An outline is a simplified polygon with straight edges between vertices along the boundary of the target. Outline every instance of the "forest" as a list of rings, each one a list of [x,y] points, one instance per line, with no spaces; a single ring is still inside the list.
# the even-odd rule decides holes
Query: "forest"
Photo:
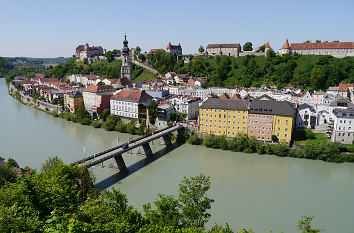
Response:
[[[191,57],[191,61],[187,63],[172,56],[168,53],[158,51],[147,55],[147,62],[162,74],[172,71],[189,75],[195,77],[206,77],[207,82],[207,86],[246,87],[266,85],[269,86],[273,85],[279,88],[291,85],[291,86],[317,90],[325,90],[331,86],[337,86],[342,80],[354,84],[354,57],[336,58],[330,56],[289,54],[281,56],[276,55],[273,50],[268,50],[266,57],[260,56],[249,55],[242,57],[214,56],[203,56],[203,55]]]

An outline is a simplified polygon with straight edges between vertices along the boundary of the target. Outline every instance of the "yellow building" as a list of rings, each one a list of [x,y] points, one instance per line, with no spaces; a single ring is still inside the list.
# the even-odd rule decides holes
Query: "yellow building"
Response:
[[[284,101],[276,101],[270,98],[269,99],[262,97],[263,98],[256,99],[251,102],[249,108],[248,137],[255,136],[258,140],[271,141],[271,136],[274,135],[282,142],[290,143],[292,139],[292,136],[295,124],[295,115],[296,111],[294,106],[290,102]]]
[[[72,112],[70,113],[75,113],[78,109],[80,107],[84,105],[83,97],[81,92],[77,91],[75,91],[69,94],[64,94],[64,107],[66,110]]]
[[[204,134],[225,135],[229,137],[233,137],[239,133],[243,133],[247,134],[248,122],[248,110],[246,101],[240,100],[226,99],[210,98],[201,105],[199,109],[199,133]]]

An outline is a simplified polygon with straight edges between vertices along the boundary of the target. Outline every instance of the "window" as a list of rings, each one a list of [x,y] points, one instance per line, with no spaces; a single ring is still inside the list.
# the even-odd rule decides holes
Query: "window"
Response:
[[[278,127],[278,131],[280,131],[280,127]]]
[[[281,120],[278,120],[278,124],[282,123],[281,122]]]
[[[286,133],[288,130],[288,128],[285,128]]]
[[[277,132],[277,136],[280,136],[279,132],[278,134]]]
[[[286,125],[288,125],[288,120],[286,120]]]
[[[287,137],[287,134],[285,134],[285,137]]]

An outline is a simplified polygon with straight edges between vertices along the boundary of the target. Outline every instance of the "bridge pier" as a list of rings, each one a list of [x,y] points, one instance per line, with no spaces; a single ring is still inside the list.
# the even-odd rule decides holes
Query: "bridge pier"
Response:
[[[128,173],[129,172],[123,159],[122,154],[117,154],[117,155],[113,157],[120,172]]]
[[[171,146],[172,144],[170,137],[168,134],[163,135],[160,139],[159,144],[162,145]]]
[[[144,143],[146,144],[142,144],[142,145],[139,149],[137,153],[138,154],[143,154],[147,156],[145,157],[152,157],[153,155],[153,153],[149,144],[150,143]]]
[[[184,138],[185,128],[184,127],[177,130],[177,141],[182,141],[186,138]]]

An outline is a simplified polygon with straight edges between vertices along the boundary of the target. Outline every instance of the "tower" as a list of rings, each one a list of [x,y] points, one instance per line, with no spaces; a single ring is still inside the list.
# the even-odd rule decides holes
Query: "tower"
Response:
[[[126,78],[130,83],[132,82],[132,78],[131,63],[129,51],[128,42],[125,34],[125,38],[123,42],[122,54],[122,58],[121,75],[121,79]]]
[[[287,39],[282,47],[279,51],[279,55],[281,56],[285,54],[290,54],[291,52],[291,47],[289,45],[288,39]]]

